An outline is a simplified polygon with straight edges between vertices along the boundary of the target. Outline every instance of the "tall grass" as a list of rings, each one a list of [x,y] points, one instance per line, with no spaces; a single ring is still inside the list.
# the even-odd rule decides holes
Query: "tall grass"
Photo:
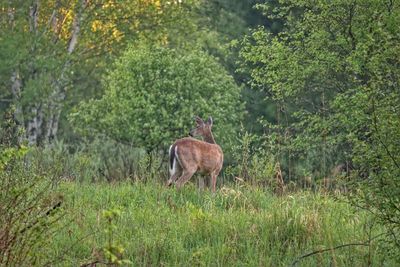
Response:
[[[42,171],[39,167],[31,162],[22,160],[27,152],[27,148],[5,148],[0,146],[0,255],[0,266],[32,266],[45,264],[49,258],[47,255],[52,252],[52,247],[46,246],[47,242],[66,220],[60,210],[63,201],[62,196],[52,191],[51,180]]]
[[[364,241],[370,238],[364,228],[370,224],[367,214],[355,210],[345,203],[335,201],[327,196],[308,193],[299,193],[277,197],[260,188],[243,186],[224,187],[214,195],[208,191],[199,191],[192,183],[179,191],[153,183],[81,184],[69,182],[62,184],[59,189],[65,196],[67,218],[72,219],[73,223],[55,236],[49,245],[54,248],[54,258],[61,259],[59,265],[78,266],[103,257],[102,249],[107,243],[107,221],[102,218],[103,211],[118,208],[122,215],[114,222],[115,230],[113,239],[125,248],[124,256],[135,266],[288,266],[301,255],[314,250],[334,247],[338,245]],[[346,248],[326,252],[302,259],[299,263],[304,266],[381,266],[387,263],[376,243],[372,242],[370,246],[350,246]],[[378,234],[380,229],[372,229],[371,235]]]
[[[64,148],[49,150],[30,150],[25,157],[11,161],[5,153],[0,159],[2,192],[0,206],[0,266],[4,263],[9,266],[88,266],[92,263],[99,263],[143,266],[287,266],[309,252],[329,249],[323,253],[318,253],[300,260],[299,266],[391,266],[396,264],[385,257],[385,253],[376,241],[366,242],[384,230],[376,226],[368,214],[328,195],[301,191],[294,193],[287,191],[279,197],[273,194],[274,160],[264,155],[254,154],[235,168],[231,169],[233,175],[239,175],[238,183],[223,182],[215,194],[197,189],[194,183],[190,183],[180,190],[165,187],[160,183],[162,174],[158,169],[158,164],[152,164],[150,169],[146,157],[143,161],[137,161],[129,175],[124,174],[122,179],[97,179],[97,170],[100,165],[86,158],[87,152],[78,152],[71,158]],[[122,158],[116,158],[110,166],[124,166]],[[338,246],[350,243],[364,244],[329,250]],[[17,238],[9,239],[10,233]],[[246,172],[240,166],[247,166]]]

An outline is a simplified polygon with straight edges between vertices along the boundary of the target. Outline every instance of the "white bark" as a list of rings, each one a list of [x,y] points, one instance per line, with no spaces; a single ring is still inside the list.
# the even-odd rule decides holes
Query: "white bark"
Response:
[[[58,78],[54,78],[53,91],[47,100],[43,99],[38,103],[32,103],[29,108],[24,110],[30,114],[23,114],[24,111],[20,103],[20,96],[23,89],[22,79],[16,70],[12,76],[12,93],[14,98],[15,108],[14,116],[16,120],[21,127],[25,126],[25,135],[30,145],[37,145],[40,140],[46,143],[50,143],[57,138],[60,115],[66,95],[65,89],[68,82],[68,73],[72,64],[67,60],[62,68]],[[76,49],[81,31],[81,27],[83,18],[84,10],[87,6],[88,0],[79,0],[79,6],[74,19],[71,30],[71,38],[66,47],[66,51],[70,56]],[[28,12],[29,26],[30,32],[35,39],[39,31],[39,14],[40,0],[33,0]],[[58,26],[58,8],[61,2],[57,0],[55,9],[48,21],[48,28],[56,32]],[[14,11],[10,10],[8,15],[10,19],[10,23],[13,23],[14,17]],[[31,53],[36,53],[33,41]],[[34,79],[35,77],[30,77]]]
[[[73,51],[74,51],[76,46],[78,42],[78,40],[80,29],[80,19],[76,17],[73,22],[73,30],[69,44],[67,50],[70,55]]]
[[[29,15],[31,20],[30,27],[30,31],[32,32],[36,32],[38,27],[38,20],[39,4],[39,0],[36,0],[30,8],[29,11]]]
[[[35,106],[31,108],[32,120],[28,121],[26,129],[27,130],[27,134],[28,144],[31,145],[37,145],[42,132],[43,114],[42,108],[39,106]]]
[[[80,0],[80,7],[74,19],[72,27],[72,31],[71,38],[69,42],[67,51],[70,54],[74,51],[78,42],[78,40],[81,28],[81,25],[83,17],[83,12],[86,7],[87,3],[87,0]]]
[[[37,145],[42,131],[43,118],[43,114],[41,104],[34,103],[30,109],[25,119],[30,119],[26,123],[26,136],[29,145]],[[32,4],[29,9],[30,28],[30,32],[35,36],[38,32],[38,27],[39,5],[39,0],[35,0]],[[32,47],[32,53],[36,52],[33,45]]]
[[[47,143],[51,143],[55,140],[57,140],[57,134],[58,130],[61,111],[63,106],[63,102],[66,97],[65,89],[67,81],[66,74],[70,67],[70,63],[71,62],[67,61],[62,69],[59,79],[55,82],[54,86],[54,90],[50,98],[49,103],[49,115],[47,120],[46,129],[46,134],[45,138]],[[83,16],[83,12],[87,5],[87,0],[80,0],[80,6],[74,19],[71,31],[71,37],[67,49],[68,54],[72,54],[75,50],[77,46],[82,24]]]
[[[47,119],[45,139],[47,143],[51,143],[56,140],[57,140],[57,134],[59,125],[59,121],[62,108],[62,102],[63,102],[65,98],[65,94],[60,87],[56,85],[54,93],[51,97],[49,101],[49,115]]]

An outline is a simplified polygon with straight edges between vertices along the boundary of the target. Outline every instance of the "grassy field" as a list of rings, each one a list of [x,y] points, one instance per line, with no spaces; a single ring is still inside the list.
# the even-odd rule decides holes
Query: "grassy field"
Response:
[[[103,248],[113,249],[115,258],[130,260],[122,265],[145,266],[288,266],[302,255],[317,250],[335,247],[343,244],[363,242],[368,239],[366,228],[369,224],[367,215],[352,208],[348,205],[329,196],[304,192],[277,197],[262,189],[243,186],[223,187],[214,195],[208,191],[199,191],[192,183],[179,191],[153,183],[83,184],[67,182],[60,185],[59,189],[64,195],[64,208],[66,213],[62,223],[65,227],[58,231],[49,242],[54,254],[52,258],[57,259],[51,265],[68,266],[77,266],[96,261],[105,261]],[[390,265],[380,254],[377,246],[372,242],[371,246],[350,246],[317,254],[303,259],[295,266],[375,266]],[[119,215],[110,220],[113,209]],[[377,234],[380,229],[373,229],[371,235]]]

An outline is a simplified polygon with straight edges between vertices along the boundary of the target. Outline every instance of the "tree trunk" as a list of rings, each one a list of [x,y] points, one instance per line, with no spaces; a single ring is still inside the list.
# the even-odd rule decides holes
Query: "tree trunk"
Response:
[[[33,103],[29,110],[29,114],[24,119],[30,119],[26,122],[25,133],[29,145],[37,145],[42,131],[43,115],[41,104],[37,103]],[[39,0],[35,0],[32,4],[29,9],[29,22],[30,31],[34,39],[35,39],[38,33],[38,27],[39,5]],[[32,42],[31,53],[33,54],[36,52],[35,41]],[[35,69],[32,68],[30,71],[31,73],[35,73]]]
[[[43,113],[42,109],[40,105],[35,105],[35,106],[31,108],[32,119],[28,121],[26,128],[27,137],[29,146],[30,145],[37,145],[40,139],[40,137],[42,133]]]
[[[29,9],[29,15],[31,20],[30,27],[30,31],[32,32],[36,32],[37,30],[38,22],[39,4],[39,0],[35,0],[33,4],[32,5]]]
[[[23,110],[21,105],[20,102],[22,83],[19,73],[17,70],[12,73],[11,80],[11,92],[12,90],[14,108],[13,115],[13,119],[17,125],[18,143],[22,143],[24,139],[24,138],[20,133],[24,133],[24,121]]]
[[[62,102],[63,102],[65,98],[65,94],[59,86],[56,86],[52,96],[50,97],[49,102],[49,114],[47,119],[46,130],[45,141],[47,144],[51,144],[52,142],[57,140],[57,133],[59,125],[59,121],[61,112],[63,106]]]
[[[68,58],[62,69],[59,79],[55,82],[54,91],[50,97],[48,105],[49,109],[49,113],[46,126],[46,131],[45,142],[50,145],[53,141],[57,140],[57,135],[59,124],[60,117],[63,106],[63,103],[66,97],[65,87],[67,86],[68,80],[66,76],[67,71],[70,69],[71,65]],[[68,55],[71,55],[75,50],[78,43],[83,17],[83,12],[87,4],[87,0],[80,0],[80,5],[72,25],[72,31],[70,40],[68,44],[67,51]],[[54,23],[54,18],[52,18],[52,23]]]
[[[43,98],[32,103],[27,107],[23,107],[21,103],[21,94],[23,90],[24,80],[37,79],[36,74],[35,64],[29,64],[31,66],[29,77],[22,77],[20,72],[17,70],[12,73],[11,80],[11,87],[15,108],[13,116],[17,124],[25,134],[23,139],[19,140],[21,142],[26,138],[30,145],[36,145],[42,141],[46,144],[52,143],[57,138],[60,116],[66,96],[66,88],[69,82],[69,75],[72,63],[69,57],[75,51],[78,44],[84,12],[89,0],[79,0],[79,2],[71,28],[71,33],[70,40],[65,48],[65,52],[68,56],[59,74],[54,74],[53,80],[52,93],[48,96],[43,96]],[[40,25],[39,17],[40,5],[40,0],[32,0],[27,15],[27,19],[29,22],[29,31],[32,39],[30,52],[32,56],[31,63],[35,60],[35,54],[39,53],[36,40],[41,33],[39,29]],[[59,15],[58,10],[61,5],[61,0],[56,0],[55,6],[54,10],[47,23],[47,29],[55,31],[55,38],[54,42],[57,42],[57,32],[63,21],[58,18]],[[15,10],[11,8],[8,12],[10,27],[13,27]]]

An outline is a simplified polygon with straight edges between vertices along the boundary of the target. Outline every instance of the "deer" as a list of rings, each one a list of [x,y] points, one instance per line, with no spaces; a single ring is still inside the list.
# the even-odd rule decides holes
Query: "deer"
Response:
[[[216,188],[216,181],[223,165],[223,152],[220,146],[216,143],[211,130],[213,123],[212,117],[209,117],[205,123],[200,117],[196,116],[195,115],[196,127],[189,132],[189,137],[182,138],[175,141],[173,145],[170,146],[169,153],[169,164],[170,178],[167,183],[168,187],[174,183],[179,190],[196,172],[203,174],[209,175],[211,179],[212,192],[215,192]],[[193,138],[195,137],[202,137],[203,141]]]

